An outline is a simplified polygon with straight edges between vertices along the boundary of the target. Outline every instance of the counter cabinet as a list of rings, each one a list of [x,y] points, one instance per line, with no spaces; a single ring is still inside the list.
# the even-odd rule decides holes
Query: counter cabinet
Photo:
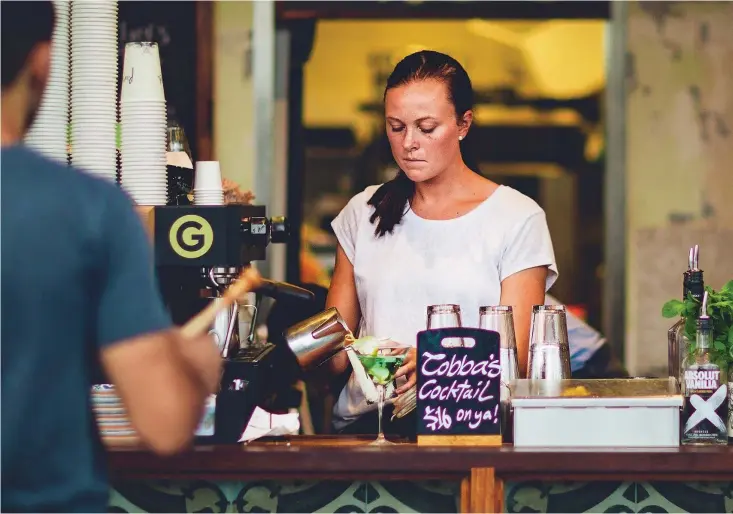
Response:
[[[294,437],[288,442],[258,442],[248,445],[198,446],[183,454],[167,458],[157,457],[137,447],[112,448],[109,457],[114,490],[111,511],[147,510],[269,512],[406,512],[499,512],[542,511],[584,512],[589,511],[637,512],[651,506],[650,512],[681,511],[733,512],[733,447],[688,447],[657,449],[519,449],[509,446],[494,448],[462,447],[425,447],[409,444],[381,447],[366,447],[367,440],[350,437]]]

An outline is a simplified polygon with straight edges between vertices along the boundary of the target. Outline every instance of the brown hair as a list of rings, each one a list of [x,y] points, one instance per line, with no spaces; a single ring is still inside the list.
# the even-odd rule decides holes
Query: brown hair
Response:
[[[424,50],[407,56],[398,63],[388,78],[385,93],[391,89],[416,81],[434,79],[444,82],[447,86],[449,99],[454,106],[457,119],[461,120],[464,114],[473,107],[473,88],[468,74],[458,61],[448,55],[434,51]],[[395,226],[401,223],[406,211],[406,204],[414,195],[415,185],[401,169],[394,179],[382,185],[367,202],[376,209],[369,219],[372,224],[376,224],[375,235],[380,237],[393,232]],[[460,143],[461,154],[465,164],[475,172],[479,173],[478,168],[469,149],[470,141],[465,137]]]

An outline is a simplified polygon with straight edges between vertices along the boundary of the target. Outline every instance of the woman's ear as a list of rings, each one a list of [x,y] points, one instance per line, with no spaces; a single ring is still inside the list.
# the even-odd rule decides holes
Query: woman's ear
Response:
[[[473,114],[472,110],[467,110],[463,115],[459,121],[459,136],[461,139],[465,138],[472,124],[473,118]]]

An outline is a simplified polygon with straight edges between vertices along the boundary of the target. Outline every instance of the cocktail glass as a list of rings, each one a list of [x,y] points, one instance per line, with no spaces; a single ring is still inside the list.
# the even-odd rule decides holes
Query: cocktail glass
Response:
[[[408,346],[390,341],[381,341],[356,351],[359,360],[369,377],[376,387],[378,395],[378,437],[369,445],[390,445],[395,444],[385,439],[382,429],[382,417],[385,400],[385,389],[394,379],[395,372],[401,367],[407,354]]]

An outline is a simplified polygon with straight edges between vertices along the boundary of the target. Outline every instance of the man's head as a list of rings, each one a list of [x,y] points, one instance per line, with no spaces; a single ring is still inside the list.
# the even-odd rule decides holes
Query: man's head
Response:
[[[49,72],[51,54],[50,50],[55,18],[53,4],[49,1],[34,1],[2,0],[0,4],[1,40],[2,117],[3,123],[3,136],[10,135],[21,139],[31,124],[39,107]],[[15,134],[5,134],[8,130]]]

